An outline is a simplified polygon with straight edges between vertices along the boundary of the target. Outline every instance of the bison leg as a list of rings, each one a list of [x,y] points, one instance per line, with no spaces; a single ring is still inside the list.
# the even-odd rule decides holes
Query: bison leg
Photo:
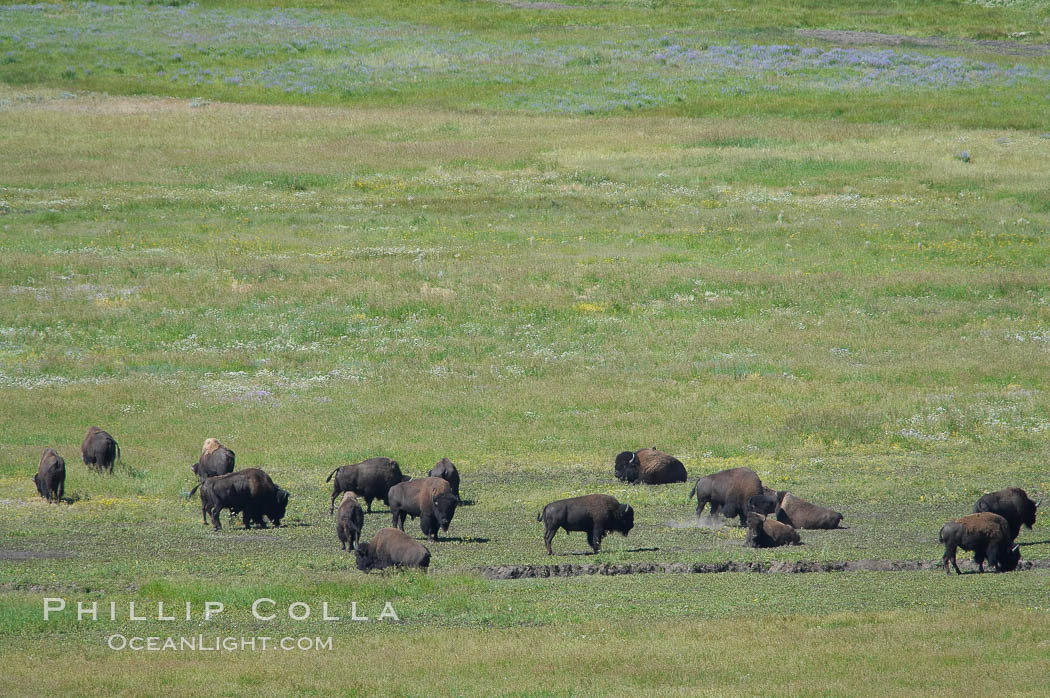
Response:
[[[220,520],[221,509],[212,508],[211,513],[213,529],[218,532],[221,528],[221,518]]]
[[[702,498],[698,496],[698,501],[696,511],[697,518],[701,517],[706,506],[707,506],[708,502],[707,498]],[[715,506],[716,505],[712,504],[712,513],[715,513]]]
[[[588,533],[588,542],[596,555],[600,550],[601,542],[605,534],[604,528],[599,526],[595,526],[592,532]]]
[[[957,547],[949,542],[946,546],[944,555],[942,559],[942,564],[947,574],[950,574],[949,562],[953,566],[956,572],[961,575],[961,572],[958,567],[956,560],[956,553]]]
[[[544,539],[546,549],[549,555],[553,554],[551,545],[552,541],[556,534],[558,527],[556,526],[552,527],[548,525],[545,530]]]
[[[371,513],[371,507],[373,499],[372,497],[366,497],[366,499],[367,513]]]
[[[334,503],[337,497],[340,492],[337,488],[333,488],[333,492],[331,496],[330,509],[330,515],[334,513]]]

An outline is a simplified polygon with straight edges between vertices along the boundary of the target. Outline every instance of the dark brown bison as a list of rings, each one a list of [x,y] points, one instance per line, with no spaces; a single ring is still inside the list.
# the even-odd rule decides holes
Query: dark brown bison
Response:
[[[750,547],[762,548],[771,547],[777,547],[785,545],[801,545],[800,537],[796,529],[789,525],[780,522],[772,518],[764,516],[755,512],[751,512],[746,516],[747,528],[747,535],[745,544]]]
[[[615,458],[614,473],[619,480],[631,483],[650,484],[663,484],[679,482],[685,482],[687,478],[687,473],[683,464],[676,458],[653,447],[640,450],[636,452],[622,452]]]
[[[354,494],[350,492],[344,492],[337,515],[337,534],[343,549],[352,552],[360,538],[363,527],[364,514]]]
[[[977,502],[974,508],[974,513],[989,512],[998,514],[1007,520],[1011,534],[1011,540],[1016,539],[1022,525],[1031,529],[1036,520],[1036,511],[1042,501],[1033,502],[1021,488],[1009,487],[1002,490],[984,495]]]
[[[742,526],[746,526],[747,502],[750,497],[765,493],[759,475],[746,466],[721,471],[701,478],[695,484],[689,495],[690,500],[695,494],[697,498],[697,517],[701,516],[707,504],[711,503],[711,515],[720,514],[727,518],[739,517]]]
[[[786,492],[778,492],[766,486],[762,494],[756,494],[753,496],[749,496],[747,507],[745,507],[744,513],[751,513],[752,511],[767,516],[776,512],[781,500]]]
[[[543,521],[545,525],[544,541],[549,555],[553,554],[551,543],[559,528],[563,528],[567,533],[573,531],[585,531],[588,543],[595,553],[599,553],[601,541],[608,531],[616,531],[627,537],[634,524],[634,512],[629,504],[621,504],[612,496],[601,494],[592,494],[583,496],[554,501],[545,506],[537,517],[537,521]]]
[[[453,492],[449,482],[439,477],[428,477],[420,479],[402,482],[390,488],[388,496],[389,504],[392,515],[392,525],[403,531],[405,519],[409,516],[420,518],[421,530],[429,541],[436,541],[439,529],[447,532],[460,500]]]
[[[242,511],[244,527],[249,529],[254,522],[258,528],[266,528],[263,516],[268,517],[276,528],[285,516],[289,496],[288,492],[276,486],[268,474],[258,468],[248,468],[241,471],[212,477],[194,487],[190,494],[201,488],[202,515],[210,514],[214,530],[221,530],[220,514],[223,509],[227,509],[234,513]]]
[[[114,462],[119,459],[120,453],[119,446],[111,435],[93,425],[88,431],[82,443],[82,455],[83,461],[90,469],[100,472],[104,470],[111,474],[113,470]]]
[[[452,488],[452,491],[458,498],[459,494],[460,476],[454,464],[447,458],[443,458],[428,473],[428,477],[439,477],[448,481]]]
[[[779,521],[799,529],[837,529],[844,516],[840,513],[809,502],[786,492],[782,498],[775,515]]]
[[[1009,525],[1006,519],[996,513],[983,512],[968,515],[947,523],[940,530],[939,541],[945,545],[945,552],[941,562],[946,572],[950,575],[949,562],[953,566],[957,573],[961,574],[956,561],[957,548],[974,552],[974,561],[983,573],[985,559],[998,571],[1003,572],[1015,570],[1020,560],[1019,546],[1013,545]]]
[[[334,501],[342,492],[351,491],[366,500],[367,510],[370,514],[373,499],[381,499],[384,503],[388,503],[388,492],[391,487],[410,478],[402,475],[398,462],[386,457],[374,457],[358,463],[339,467],[331,472],[325,482],[334,479],[330,508],[330,514],[334,512]]]
[[[38,473],[34,475],[33,480],[40,495],[46,499],[48,503],[60,503],[64,492],[64,482],[66,474],[64,459],[53,449],[49,448],[44,450],[38,465]]]
[[[226,474],[233,472],[235,465],[235,455],[233,451],[224,446],[216,438],[209,438],[204,442],[198,462],[192,465],[192,470],[201,483],[208,477]]]
[[[392,567],[415,567],[427,570],[430,560],[430,552],[426,547],[396,528],[383,528],[377,532],[369,543],[358,543],[355,550],[357,568],[364,572]]]

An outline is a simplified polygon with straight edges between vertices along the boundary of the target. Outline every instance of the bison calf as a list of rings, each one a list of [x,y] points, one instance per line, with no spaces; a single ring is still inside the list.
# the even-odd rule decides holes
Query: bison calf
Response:
[[[427,570],[430,560],[430,553],[427,548],[396,528],[384,528],[377,532],[369,543],[358,543],[355,549],[356,563],[357,568],[364,572],[392,567],[415,567]]]
[[[957,573],[961,574],[956,561],[957,548],[974,552],[974,561],[978,566],[979,571],[983,573],[985,559],[997,570],[1003,572],[1015,570],[1020,560],[1019,546],[1011,544],[1010,529],[1007,520],[998,514],[987,512],[983,512],[965,516],[945,524],[939,532],[939,541],[945,545],[945,552],[941,562],[946,572],[950,575],[949,562]]]
[[[88,431],[82,443],[82,460],[90,469],[100,472],[105,470],[112,475],[114,463],[120,456],[120,447],[111,435],[93,425]]]
[[[1010,487],[1002,490],[984,495],[977,502],[974,508],[974,513],[989,512],[997,514],[1006,519],[1009,525],[1012,540],[1018,536],[1022,524],[1031,530],[1036,520],[1036,511],[1042,501],[1033,502],[1021,488]]]
[[[439,477],[429,477],[400,483],[389,489],[388,500],[392,516],[392,525],[403,531],[405,519],[409,516],[420,518],[421,530],[429,541],[436,541],[439,529],[447,531],[460,500],[452,491],[450,483]]]
[[[544,540],[548,554],[553,555],[551,543],[559,528],[563,528],[567,533],[573,531],[585,531],[588,543],[595,553],[599,553],[601,541],[608,531],[616,531],[627,537],[634,524],[634,512],[629,504],[621,504],[612,496],[601,494],[594,494],[554,501],[548,504],[537,517],[537,521],[543,521],[545,525]]]
[[[48,503],[60,503],[64,492],[64,482],[66,474],[64,459],[53,449],[48,448],[44,450],[38,465],[38,472],[33,479],[39,494],[46,499]]]
[[[626,451],[618,454],[615,460],[614,473],[617,478],[625,482],[647,484],[663,484],[679,482],[684,482],[688,479],[685,467],[678,459],[653,447],[633,452]]]
[[[695,484],[689,495],[690,500],[695,494],[697,498],[697,517],[701,516],[707,504],[711,503],[711,515],[720,514],[727,518],[739,517],[741,526],[746,526],[747,502],[750,497],[764,493],[764,488],[758,475],[748,467],[740,467],[721,471],[701,478]]]
[[[799,529],[837,529],[843,517],[841,513],[809,502],[786,492],[782,497],[776,514],[779,521]]]
[[[353,551],[360,538],[363,527],[364,513],[355,495],[350,492],[345,492],[341,501],[337,516],[337,534],[343,549],[349,552]]]
[[[796,529],[791,526],[757,513],[752,512],[747,515],[747,535],[745,544],[750,547],[762,548],[771,547],[777,547],[785,545],[801,545],[800,537]]]
[[[384,503],[388,503],[388,492],[391,487],[410,478],[402,475],[398,463],[390,458],[376,457],[357,463],[339,467],[331,472],[326,480],[330,482],[334,478],[330,509],[330,515],[334,510],[334,502],[341,492],[350,491],[365,499],[368,513],[371,513],[372,500],[381,499]]]
[[[201,482],[210,477],[226,474],[233,472],[235,465],[235,455],[233,451],[225,447],[216,438],[209,438],[204,442],[198,462],[192,465],[191,469]]]

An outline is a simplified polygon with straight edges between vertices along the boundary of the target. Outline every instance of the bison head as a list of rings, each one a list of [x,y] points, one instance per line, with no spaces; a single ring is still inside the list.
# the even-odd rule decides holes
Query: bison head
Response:
[[[639,461],[636,453],[625,451],[617,455],[615,462],[614,474],[619,480],[627,482],[633,482],[637,480],[639,475]]]
[[[289,498],[289,493],[285,490],[278,488],[274,497],[274,503],[268,516],[275,527],[280,527],[280,521],[284,518]]]
[[[364,572],[368,572],[374,568],[376,564],[376,559],[371,552],[370,543],[359,543],[354,549],[356,565],[359,570]]]
[[[433,496],[433,513],[438,523],[443,531],[447,531],[454,515],[456,508],[460,503],[459,498],[449,490]]]
[[[634,525],[634,509],[628,504],[621,504],[617,511],[616,518],[613,528],[622,534],[626,537]]]
[[[1012,571],[1016,569],[1020,561],[1021,556],[1018,543],[1011,546],[1000,556],[999,565],[1000,570],[1004,572]]]

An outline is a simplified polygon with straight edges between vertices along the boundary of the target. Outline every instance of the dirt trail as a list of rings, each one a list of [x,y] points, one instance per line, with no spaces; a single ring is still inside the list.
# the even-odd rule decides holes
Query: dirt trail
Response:
[[[487,578],[500,580],[533,578],[570,577],[588,575],[614,575],[664,573],[679,574],[697,574],[731,572],[758,573],[782,573],[793,574],[829,572],[896,571],[942,571],[939,561],[911,561],[868,559],[864,560],[827,562],[793,561],[700,563],[695,564],[677,563],[640,563],[618,564],[607,563],[591,565],[566,564],[546,565],[512,565],[483,567],[478,570]],[[1050,569],[1050,560],[1022,560],[1017,570]],[[960,567],[965,570],[976,570],[975,566],[967,561],[959,560]]]
[[[939,37],[919,37],[873,32],[837,30],[805,30],[801,29],[796,32],[801,36],[819,39],[837,44],[860,45],[918,46],[951,49],[979,49],[1004,55],[1033,56],[1050,55],[1050,44],[1024,44],[1013,41],[1001,40],[984,40],[950,39]]]

